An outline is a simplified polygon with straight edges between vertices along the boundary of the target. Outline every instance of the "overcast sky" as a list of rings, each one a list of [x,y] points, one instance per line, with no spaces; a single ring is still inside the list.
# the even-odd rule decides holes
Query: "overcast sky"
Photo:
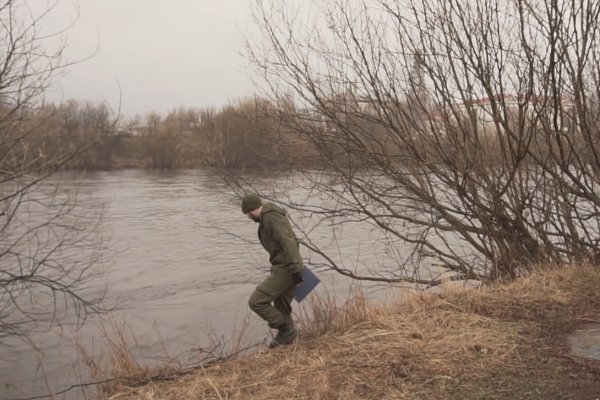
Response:
[[[66,25],[79,14],[73,25],[66,34],[69,59],[80,59],[97,52],[92,58],[69,68],[67,72],[47,94],[47,99],[57,101],[73,98],[80,100],[106,101],[117,106],[119,97],[119,84],[121,89],[122,112],[127,116],[155,111],[163,113],[179,106],[194,107],[218,106],[253,93],[247,62],[240,54],[243,46],[243,37],[251,29],[250,0],[62,0],[43,24],[44,31],[50,31]],[[27,4],[36,12],[48,5],[46,0],[28,0]]]

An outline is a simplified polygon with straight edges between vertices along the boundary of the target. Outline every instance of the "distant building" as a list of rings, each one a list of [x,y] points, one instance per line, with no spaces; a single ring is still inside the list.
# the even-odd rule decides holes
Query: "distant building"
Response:
[[[462,114],[468,117],[475,118],[479,126],[486,127],[495,125],[495,120],[507,121],[511,123],[517,122],[520,115],[527,120],[532,120],[541,118],[540,122],[552,127],[555,114],[557,118],[556,123],[558,124],[561,131],[568,131],[575,127],[574,120],[574,102],[572,96],[562,96],[557,99],[552,97],[540,96],[520,96],[512,94],[502,94],[495,96],[476,99],[462,103],[458,107]]]
[[[430,118],[431,126],[438,131],[447,129],[448,124],[457,124],[458,117],[465,122],[465,127],[474,127],[481,128],[482,133],[495,131],[498,122],[506,123],[510,125],[517,124],[520,117],[525,124],[535,121],[539,127],[553,129],[556,122],[561,132],[568,132],[577,128],[574,107],[574,101],[572,96],[563,96],[557,99],[544,96],[521,96],[513,94],[501,94],[493,97],[478,98],[460,103],[449,111],[433,113]]]

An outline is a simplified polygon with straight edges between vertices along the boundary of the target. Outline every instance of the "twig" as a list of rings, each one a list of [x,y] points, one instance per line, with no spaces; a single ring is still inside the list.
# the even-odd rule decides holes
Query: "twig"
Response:
[[[580,318],[576,318],[575,320],[579,322],[596,323],[600,324],[600,320],[597,320],[589,318],[582,317]]]
[[[200,366],[206,377],[209,383],[213,389],[216,393],[219,399],[222,400],[221,394],[220,393],[216,386],[214,385],[213,381],[209,378],[207,373],[203,365],[201,363]]]

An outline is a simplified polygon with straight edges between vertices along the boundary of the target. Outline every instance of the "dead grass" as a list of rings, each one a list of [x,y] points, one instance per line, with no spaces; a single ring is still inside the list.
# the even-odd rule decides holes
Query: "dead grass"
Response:
[[[113,319],[109,317],[106,325],[99,323],[104,343],[103,359],[99,359],[87,353],[85,346],[77,341],[77,346],[80,357],[88,370],[92,381],[106,383],[95,386],[98,397],[102,398],[110,396],[118,386],[119,380],[123,378],[130,382],[141,382],[150,381],[153,376],[170,374],[177,370],[177,366],[167,362],[158,367],[150,367],[139,363],[134,354],[133,348],[139,348],[135,335],[127,329],[125,324],[120,324]],[[158,330],[156,334],[160,336]]]
[[[201,367],[194,372],[166,381],[160,380],[141,386],[123,384],[104,398],[130,400],[137,399],[464,399],[587,399],[600,393],[600,364],[570,356],[564,346],[564,334],[572,330],[581,318],[600,320],[600,269],[587,266],[547,268],[507,285],[497,285],[474,290],[448,290],[442,295],[421,294],[401,303],[370,306],[359,292],[343,307],[333,307],[330,300],[318,299],[313,302],[314,325],[307,320],[302,323],[304,334],[298,344],[273,351],[261,351],[221,363]]]
[[[327,292],[318,296],[312,295],[299,308],[299,314],[296,319],[296,324],[301,334],[301,338],[305,340],[311,340],[327,334],[344,332],[347,328],[367,319],[369,309],[366,296],[360,284],[352,286],[342,304],[338,304],[339,299]]]

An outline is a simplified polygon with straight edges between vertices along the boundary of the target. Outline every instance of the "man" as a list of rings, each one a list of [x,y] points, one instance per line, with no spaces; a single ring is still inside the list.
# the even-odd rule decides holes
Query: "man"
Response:
[[[261,243],[270,256],[271,269],[270,274],[263,282],[258,285],[249,300],[249,305],[252,310],[267,322],[270,328],[279,330],[276,336],[269,344],[269,349],[292,343],[298,335],[291,316],[291,304],[294,294],[294,287],[303,281],[302,275],[303,263],[300,255],[298,243],[285,211],[281,208],[274,204],[268,203],[263,204],[259,196],[255,194],[246,194],[242,200],[242,212],[255,222],[259,223],[258,234]]]

